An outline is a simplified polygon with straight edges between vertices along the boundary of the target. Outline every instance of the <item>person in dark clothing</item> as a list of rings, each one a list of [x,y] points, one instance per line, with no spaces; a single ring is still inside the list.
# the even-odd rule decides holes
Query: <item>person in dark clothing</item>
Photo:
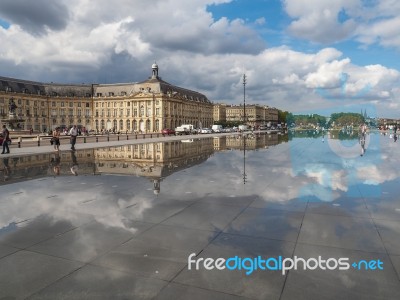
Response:
[[[1,154],[3,154],[10,153],[8,144],[9,136],[9,132],[5,125],[3,125],[2,135],[3,137],[3,141],[2,146],[3,146]]]

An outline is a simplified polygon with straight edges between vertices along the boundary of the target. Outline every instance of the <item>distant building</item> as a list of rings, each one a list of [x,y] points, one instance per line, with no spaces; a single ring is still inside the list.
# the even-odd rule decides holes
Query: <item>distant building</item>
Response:
[[[226,109],[227,105],[226,104],[222,104],[218,103],[213,105],[213,121],[216,122],[221,122],[219,121],[225,122],[226,120]]]
[[[278,111],[276,108],[272,108],[267,106],[263,106],[257,104],[253,105],[246,105],[245,110],[243,105],[226,105],[224,109],[226,114],[225,119],[229,122],[238,122],[245,123],[250,126],[258,126],[267,124],[269,122],[274,123],[278,123]],[[214,115],[215,113],[215,107],[214,105]]]

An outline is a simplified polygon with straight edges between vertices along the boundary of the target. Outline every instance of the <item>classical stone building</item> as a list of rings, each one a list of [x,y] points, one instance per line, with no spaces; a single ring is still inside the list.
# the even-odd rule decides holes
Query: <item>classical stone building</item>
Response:
[[[218,122],[220,121],[224,122],[227,121],[226,118],[226,109],[227,105],[222,103],[215,103],[213,107],[213,118],[214,122]]]
[[[139,83],[125,84],[95,85],[94,90],[94,105],[93,128],[100,130],[104,129],[108,130],[113,129],[120,131],[153,132],[158,132],[164,128],[175,128],[183,124],[192,124],[195,128],[212,126],[213,121],[212,112],[213,108],[212,103],[208,100],[206,96],[200,93],[175,86],[164,81],[158,76],[158,68],[157,64],[152,64],[152,75],[149,79]]]
[[[109,84],[90,84],[72,85],[36,82],[10,78],[0,77],[0,118],[7,117],[11,100],[17,105],[16,114],[19,118],[26,120],[21,124],[17,124],[18,129],[40,131],[51,130],[58,126],[63,127],[69,127],[75,124],[90,130],[109,130],[125,132],[158,132],[164,128],[174,128],[182,124],[192,124],[196,127],[210,127],[213,122],[213,106],[206,96],[200,93],[172,85],[162,80],[158,75],[158,64],[152,64],[152,76],[147,80],[137,83]]]
[[[224,119],[229,122],[241,122],[251,126],[258,126],[267,124],[269,122],[274,123],[278,123],[278,110],[275,108],[254,104],[256,105],[246,105],[245,110],[243,105],[224,105],[219,104],[218,106],[214,106],[214,120],[216,121]],[[215,119],[216,116],[220,119]]]

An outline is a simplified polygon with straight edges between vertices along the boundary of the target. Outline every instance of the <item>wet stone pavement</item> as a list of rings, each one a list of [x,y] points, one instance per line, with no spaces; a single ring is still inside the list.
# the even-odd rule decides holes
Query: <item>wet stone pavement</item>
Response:
[[[0,299],[306,299],[400,299],[400,252],[399,145],[387,136],[374,133],[369,136],[365,153],[361,156],[358,140],[338,140],[329,136],[309,138],[304,136],[258,135],[227,137],[79,150],[73,153],[65,150],[59,154],[35,154],[3,160],[0,191]],[[302,263],[283,272],[279,260],[299,258],[309,264],[305,270]],[[217,259],[231,259],[224,269],[215,268]],[[255,258],[264,259],[264,268],[254,262]],[[318,259],[331,262],[317,266]]]

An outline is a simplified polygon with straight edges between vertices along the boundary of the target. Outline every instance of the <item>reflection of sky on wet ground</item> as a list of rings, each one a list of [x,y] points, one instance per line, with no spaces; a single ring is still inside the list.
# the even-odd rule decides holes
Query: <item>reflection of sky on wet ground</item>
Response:
[[[46,171],[30,180],[7,181],[0,188],[0,297],[65,299],[82,299],[100,294],[105,298],[131,298],[156,299],[186,298],[235,299],[240,296],[250,299],[365,299],[366,294],[377,299],[400,297],[399,273],[400,269],[400,204],[397,193],[400,181],[399,170],[398,143],[386,136],[370,134],[365,153],[360,157],[361,147],[357,139],[341,141],[329,136],[310,138],[291,137],[290,141],[266,148],[243,151],[243,147],[219,147],[207,160],[203,159],[186,169],[178,167],[160,180],[160,193],[154,194],[154,177],[149,178],[96,172],[96,161],[77,155],[81,173],[77,176],[68,175],[52,176],[48,165],[35,167]],[[385,264],[384,271],[375,272],[345,271],[290,271],[287,276],[272,272],[256,272],[249,277],[238,271],[189,271],[186,266],[188,254],[199,252],[201,257],[258,256],[289,256],[315,257],[319,255],[357,259],[381,259]],[[245,162],[246,184],[242,183]],[[84,164],[94,172],[85,171]],[[68,156],[67,168],[72,164]],[[67,158],[61,157],[62,165]]]

